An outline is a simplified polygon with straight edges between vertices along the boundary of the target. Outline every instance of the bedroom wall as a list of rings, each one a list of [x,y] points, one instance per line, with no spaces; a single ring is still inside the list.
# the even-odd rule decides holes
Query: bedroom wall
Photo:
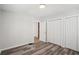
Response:
[[[26,14],[22,14],[18,13],[20,14],[16,13],[10,13],[4,12],[1,14],[0,23],[0,50],[2,50],[6,49],[11,48],[22,45],[33,42],[34,36],[34,19],[30,17],[29,18]]]

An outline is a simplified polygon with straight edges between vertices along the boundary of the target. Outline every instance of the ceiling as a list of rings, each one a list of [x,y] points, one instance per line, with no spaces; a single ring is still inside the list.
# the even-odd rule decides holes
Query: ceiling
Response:
[[[39,8],[40,4],[6,4],[4,5],[0,5],[0,10],[4,12],[6,12],[10,13],[8,12],[13,13],[20,13],[28,15],[28,16],[38,18],[38,17],[42,19],[46,18],[45,19],[51,18],[55,18],[62,17],[75,14],[79,13],[79,4],[46,4],[46,8],[42,8],[42,9]]]

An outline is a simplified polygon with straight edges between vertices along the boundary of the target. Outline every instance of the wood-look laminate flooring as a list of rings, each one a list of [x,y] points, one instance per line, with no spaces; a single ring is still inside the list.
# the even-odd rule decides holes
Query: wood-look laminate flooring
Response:
[[[65,48],[55,44],[51,43],[47,42],[49,43],[43,42],[42,41],[40,45],[42,45],[38,48],[36,48],[35,49],[34,44],[30,45],[25,45],[19,48],[20,49],[14,49],[17,51],[11,50],[14,52],[8,53],[5,54],[8,55],[79,55],[79,52],[75,51],[71,49]],[[6,52],[1,53],[4,55],[5,53]]]

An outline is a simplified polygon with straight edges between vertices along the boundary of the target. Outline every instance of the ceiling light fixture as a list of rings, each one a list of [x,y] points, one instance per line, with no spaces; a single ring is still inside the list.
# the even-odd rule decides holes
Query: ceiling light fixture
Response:
[[[45,8],[46,7],[45,4],[40,4],[40,8]]]

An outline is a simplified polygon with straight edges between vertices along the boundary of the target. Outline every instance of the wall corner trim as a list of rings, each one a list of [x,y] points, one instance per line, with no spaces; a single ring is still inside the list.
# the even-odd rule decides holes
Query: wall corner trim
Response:
[[[1,54],[1,48],[0,50],[0,56]]]

